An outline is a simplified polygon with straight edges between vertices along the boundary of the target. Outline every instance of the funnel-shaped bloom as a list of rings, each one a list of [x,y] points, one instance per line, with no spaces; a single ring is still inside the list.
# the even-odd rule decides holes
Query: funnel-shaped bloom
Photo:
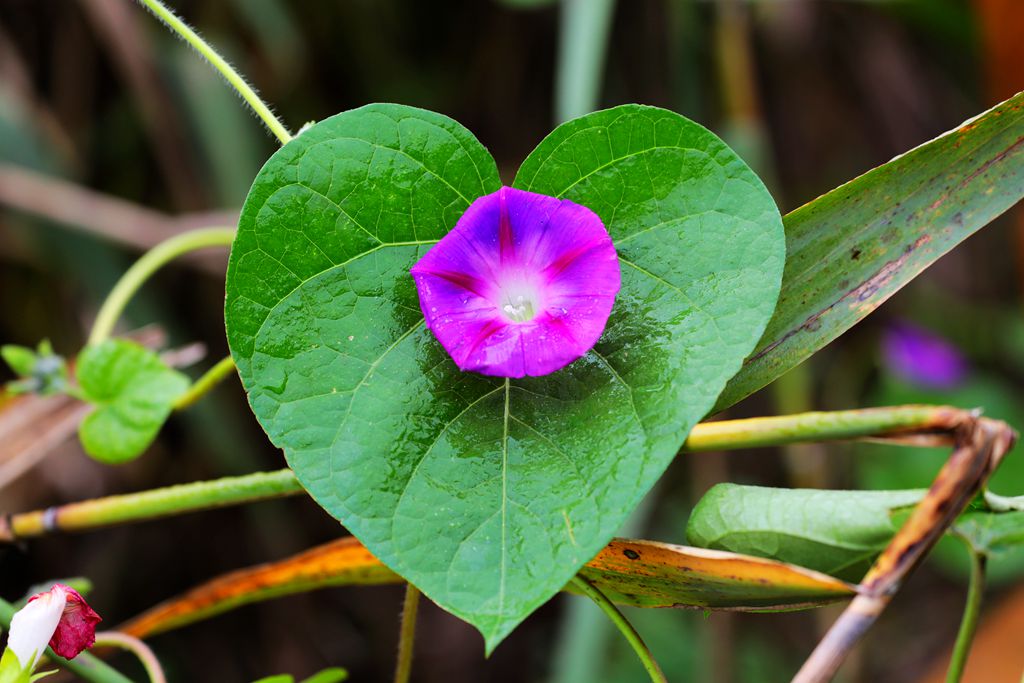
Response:
[[[62,584],[55,584],[50,590],[33,596],[26,606],[13,615],[7,646],[15,654],[21,667],[30,671],[48,643],[58,655],[69,659],[76,656],[95,642],[95,627],[102,620],[76,590]]]
[[[570,201],[505,187],[498,192],[477,199],[448,234],[433,247],[411,269],[428,326],[460,369],[490,375],[512,377],[547,375],[566,366],[591,349],[602,334],[621,284],[618,258],[609,235],[596,213]]]

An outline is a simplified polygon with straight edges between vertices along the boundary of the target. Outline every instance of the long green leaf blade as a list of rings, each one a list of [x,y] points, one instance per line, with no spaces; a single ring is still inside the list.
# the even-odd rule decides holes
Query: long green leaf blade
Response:
[[[940,257],[1024,197],[1024,93],[1021,93],[953,130],[841,186],[785,216],[787,258],[778,306],[756,349],[719,398],[715,410],[721,410],[771,382],[849,329]]]

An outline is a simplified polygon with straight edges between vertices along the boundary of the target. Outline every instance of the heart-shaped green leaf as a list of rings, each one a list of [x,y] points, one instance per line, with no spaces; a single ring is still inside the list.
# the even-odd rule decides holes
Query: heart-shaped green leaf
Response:
[[[79,429],[80,440],[87,453],[98,460],[109,463],[121,463],[137,457],[150,445],[170,413],[175,400],[187,389],[190,383],[186,376],[166,366],[155,353],[135,343],[125,340],[114,339],[86,347],[79,355],[75,373],[84,399],[96,405],[96,409],[85,417]]]
[[[674,113],[631,105],[584,117],[556,129],[526,161],[515,184],[522,189],[573,199],[601,215],[623,260],[623,287],[602,340],[585,358],[550,376],[510,381],[460,372],[424,326],[409,269],[456,221],[474,199],[501,187],[493,160],[469,132],[444,116],[397,105],[373,105],[331,117],[309,129],[274,155],[261,171],[243,209],[228,269],[226,313],[229,342],[255,414],[314,498],[348,527],[376,556],[446,609],[479,627],[490,650],[602,548],[666,467],[694,423],[706,413],[761,334],[774,306],[781,276],[784,242],[779,214],[761,182],[717,137]]]

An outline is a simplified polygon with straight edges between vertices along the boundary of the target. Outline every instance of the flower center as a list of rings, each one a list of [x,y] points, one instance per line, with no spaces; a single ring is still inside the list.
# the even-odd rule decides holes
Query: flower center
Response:
[[[537,316],[539,298],[537,290],[533,287],[525,283],[510,283],[500,288],[498,305],[506,319],[515,322],[528,322]]]

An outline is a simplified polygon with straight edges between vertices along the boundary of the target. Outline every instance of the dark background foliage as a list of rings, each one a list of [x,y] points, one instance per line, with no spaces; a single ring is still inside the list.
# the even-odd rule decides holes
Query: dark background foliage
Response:
[[[74,356],[105,293],[143,247],[183,226],[143,211],[155,209],[198,225],[232,220],[256,172],[277,144],[197,56],[129,0],[5,0],[0,9],[0,342],[31,344],[48,336],[59,352]],[[766,178],[784,212],[953,126],[1024,87],[1024,6],[1015,0],[721,0],[623,0],[612,14],[598,106],[634,101],[675,109],[721,134]],[[234,62],[291,127],[369,102],[392,101],[438,110],[464,123],[490,148],[509,181],[519,162],[554,125],[559,44],[579,30],[554,3],[520,0],[381,1],[181,0],[174,7]],[[911,400],[987,406],[990,413],[1024,426],[1019,393],[1023,372],[1024,218],[1011,213],[957,249],[856,329],[771,387],[731,411],[732,416],[853,407]],[[83,535],[47,538],[0,550],[0,595],[17,599],[34,581],[84,575],[96,584],[90,600],[112,625],[217,574],[288,555],[342,534],[337,524],[308,500],[300,498],[187,516]],[[174,681],[247,681],[279,671],[307,675],[329,664],[348,667],[356,680],[388,680],[392,668],[400,594],[397,588],[330,589],[251,606],[152,640]],[[190,412],[174,417],[151,452],[130,465],[110,469],[92,462],[70,441],[16,482],[0,482],[0,512],[23,510],[100,495],[281,467],[283,458],[269,446],[232,379]],[[424,608],[415,681],[643,681],[643,672],[590,604],[561,596],[537,613],[485,662],[478,634],[434,607]],[[630,533],[680,543],[692,502],[715,481],[822,487],[921,486],[938,467],[943,455],[832,446],[680,458],[637,515]],[[632,611],[633,617],[672,680],[773,681],[789,679],[836,611],[772,616]],[[844,672],[845,681],[933,681],[951,646],[963,598],[962,564],[950,548],[918,572]],[[174,266],[156,276],[129,309],[125,329],[159,321],[175,346],[200,340],[211,362],[224,354],[222,255]],[[913,385],[881,356],[878,339],[896,320],[912,320],[959,347],[972,368],[963,385],[941,391]],[[1019,562],[1000,567],[1001,583],[991,589],[978,646],[1000,654],[974,656],[968,681],[1018,680],[1023,663],[1024,591],[1014,586]],[[128,202],[126,215],[110,215],[93,195],[58,195],[57,179]],[[1024,494],[1024,469],[1018,467],[999,481],[1001,494]],[[1017,648],[999,644],[1006,633],[1017,633]],[[879,456],[902,463],[892,475]],[[24,170],[44,174],[25,186]]]

